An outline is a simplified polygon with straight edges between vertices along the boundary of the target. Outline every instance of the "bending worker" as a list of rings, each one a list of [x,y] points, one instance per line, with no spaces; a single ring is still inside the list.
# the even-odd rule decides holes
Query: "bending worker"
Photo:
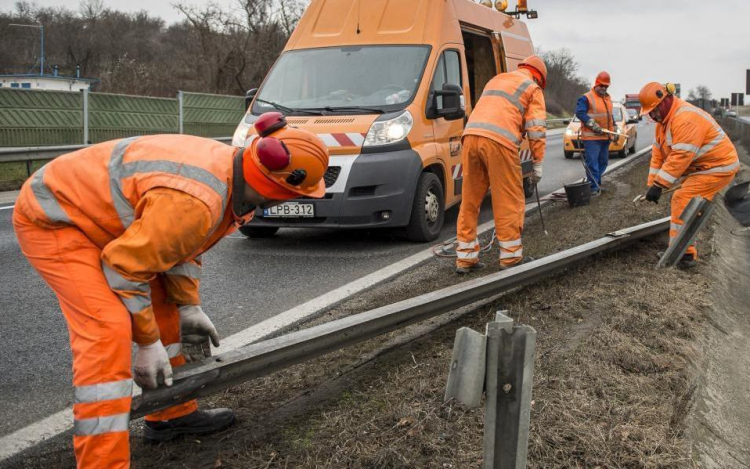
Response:
[[[591,90],[578,99],[575,116],[581,121],[581,135],[587,172],[587,178],[591,185],[592,195],[598,195],[601,189],[602,177],[608,165],[610,138],[602,130],[614,131],[613,108],[611,98],[607,91],[612,82],[610,76],[607,72],[600,72],[596,78],[594,86]]]
[[[655,142],[653,146],[648,181],[649,188],[645,199],[657,204],[663,190],[676,185],[681,187],[674,192],[671,201],[670,243],[684,226],[680,216],[692,198],[698,196],[712,201],[716,193],[728,185],[737,173],[740,165],[736,149],[724,131],[708,113],[675,96],[673,86],[652,82],[645,85],[640,92],[639,98],[642,106],[641,114],[647,114],[657,122]],[[688,249],[678,265],[682,267],[691,267],[695,265],[698,252],[693,244]]]
[[[250,219],[255,207],[266,207],[300,195],[322,198],[326,190],[322,178],[328,166],[328,149],[314,134],[289,127],[279,112],[262,115],[255,125],[261,137],[242,150],[208,139],[183,135],[145,136],[101,143],[57,158],[40,169],[23,185],[12,219],[22,252],[56,294],[68,325],[73,356],[74,412],[74,448],[79,468],[127,468],[130,464],[128,429],[133,379],[143,389],[172,385],[172,368],[186,363],[181,344],[200,345],[210,339],[216,347],[220,343],[215,327],[200,306],[199,289],[202,253]],[[234,414],[230,409],[199,410],[194,400],[145,417],[145,438],[149,441],[162,442],[181,434],[208,434],[233,424]],[[131,343],[136,343],[137,350],[131,375]]]
[[[462,161],[464,168],[463,196],[460,208],[457,229],[458,242],[456,272],[462,274],[484,267],[479,261],[480,247],[477,238],[477,226],[480,207],[490,187],[496,232],[500,248],[500,267],[504,269],[519,264],[523,258],[521,234],[524,222],[525,202],[519,150],[524,134],[528,137],[534,163],[534,182],[538,183],[542,176],[542,162],[545,156],[546,136],[546,109],[543,92],[546,85],[547,73],[546,65],[538,56],[530,56],[521,63],[518,70],[497,75],[486,86],[469,119],[462,137],[463,148]]]

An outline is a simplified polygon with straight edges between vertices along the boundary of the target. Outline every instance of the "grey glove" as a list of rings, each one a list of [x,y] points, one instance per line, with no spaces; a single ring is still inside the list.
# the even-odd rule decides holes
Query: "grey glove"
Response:
[[[601,126],[593,119],[589,119],[589,120],[586,124],[587,127],[591,128],[594,133],[599,135],[603,134],[603,132]]]
[[[138,345],[134,366],[134,380],[136,384],[142,388],[155,389],[162,383],[169,387],[173,382],[173,372],[169,360],[167,352],[160,339],[154,343],[149,345]]]
[[[540,161],[539,163],[534,163],[533,166],[533,173],[532,180],[534,184],[538,184],[542,179],[543,171],[543,165]]]
[[[199,305],[185,305],[179,307],[182,349],[182,353],[187,362],[197,361],[211,356],[211,351],[209,343],[209,338],[215,347],[220,346],[219,336],[214,326],[208,317]]]

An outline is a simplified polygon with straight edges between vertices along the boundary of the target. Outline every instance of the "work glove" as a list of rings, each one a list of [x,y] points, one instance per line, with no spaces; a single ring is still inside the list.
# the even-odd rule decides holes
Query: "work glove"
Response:
[[[653,184],[649,189],[646,195],[646,200],[657,204],[662,194],[662,187],[658,186],[659,185]]]
[[[539,163],[534,163],[533,166],[533,173],[532,180],[534,184],[538,184],[542,179],[543,173],[543,165],[540,161]]]
[[[134,380],[137,385],[145,389],[155,389],[162,383],[169,387],[173,382],[173,372],[169,360],[167,352],[161,341],[162,340],[158,340],[151,345],[138,345],[134,366]]]
[[[216,347],[220,346],[219,336],[212,322],[199,305],[185,305],[179,306],[182,349],[182,353],[188,363],[212,356],[209,341]]]
[[[594,119],[590,119],[586,124],[587,127],[591,128],[594,133],[599,135],[603,134],[602,128],[601,127]]]

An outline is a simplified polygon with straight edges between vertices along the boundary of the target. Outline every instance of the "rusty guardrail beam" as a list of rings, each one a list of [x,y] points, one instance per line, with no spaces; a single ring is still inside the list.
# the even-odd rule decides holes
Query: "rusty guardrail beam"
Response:
[[[523,285],[533,283],[595,255],[616,250],[645,238],[668,230],[670,221],[668,217],[612,233],[599,239],[508,270],[492,274],[372,310],[294,332],[216,356],[198,363],[176,368],[173,386],[144,391],[142,395],[134,397],[130,417],[135,418],[193,399],[213,394],[244,382],[322,355],[459,308]]]

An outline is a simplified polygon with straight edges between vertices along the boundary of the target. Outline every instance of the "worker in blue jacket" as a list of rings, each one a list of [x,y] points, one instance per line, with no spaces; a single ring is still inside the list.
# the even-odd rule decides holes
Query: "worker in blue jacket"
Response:
[[[594,86],[591,90],[579,98],[576,109],[576,116],[581,122],[581,138],[584,148],[584,154],[587,171],[587,178],[590,182],[593,195],[598,195],[601,190],[601,178],[608,166],[610,137],[603,130],[614,131],[614,122],[612,114],[612,101],[607,91],[611,82],[610,75],[606,72],[601,72],[597,76]]]

